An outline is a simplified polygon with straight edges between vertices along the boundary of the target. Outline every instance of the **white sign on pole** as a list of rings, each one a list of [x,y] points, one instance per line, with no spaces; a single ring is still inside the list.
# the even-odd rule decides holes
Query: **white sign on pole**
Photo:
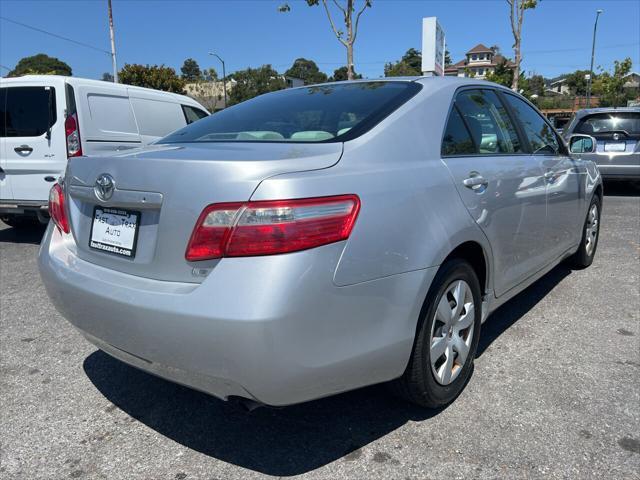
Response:
[[[436,17],[427,17],[423,19],[422,44],[422,71],[424,75],[435,75],[444,76],[445,50],[445,34]]]

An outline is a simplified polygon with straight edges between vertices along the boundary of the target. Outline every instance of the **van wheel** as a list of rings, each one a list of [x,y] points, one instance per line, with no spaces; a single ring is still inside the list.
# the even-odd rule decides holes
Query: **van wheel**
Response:
[[[589,206],[582,232],[582,239],[579,247],[577,251],[570,259],[570,263],[575,267],[579,269],[585,268],[591,265],[595,256],[598,243],[599,235],[601,211],[601,200],[598,195],[594,195]]]
[[[478,343],[481,323],[481,293],[478,278],[470,264],[463,260],[453,259],[443,264],[436,276],[428,294],[420,316],[414,347],[407,367],[402,377],[395,381],[392,386],[394,391],[409,401],[424,407],[437,408],[446,405],[455,399],[465,386],[473,369],[473,362]]]

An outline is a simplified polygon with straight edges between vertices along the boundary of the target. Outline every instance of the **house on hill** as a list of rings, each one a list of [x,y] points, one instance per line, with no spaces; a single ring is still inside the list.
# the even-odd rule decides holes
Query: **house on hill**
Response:
[[[478,44],[466,53],[464,59],[454,64],[450,65],[445,68],[445,76],[452,76],[465,77],[474,76],[475,78],[484,79],[490,73],[494,72],[497,65],[505,61],[508,68],[515,69],[515,64],[498,53],[492,48],[487,47],[482,44]]]

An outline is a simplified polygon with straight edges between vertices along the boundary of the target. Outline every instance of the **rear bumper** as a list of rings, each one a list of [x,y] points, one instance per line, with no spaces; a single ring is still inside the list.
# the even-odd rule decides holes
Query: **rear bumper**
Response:
[[[39,256],[39,266],[46,289],[57,309],[91,341],[111,355],[144,370],[224,399],[233,396],[245,397],[269,405],[293,404],[392,379],[401,375],[410,356],[419,310],[437,268],[421,270],[345,287],[336,287],[332,276],[344,245],[340,243],[293,254],[250,258],[223,259],[201,284],[157,281],[121,273],[83,261],[75,255],[73,241],[63,237],[50,225],[43,240]]]

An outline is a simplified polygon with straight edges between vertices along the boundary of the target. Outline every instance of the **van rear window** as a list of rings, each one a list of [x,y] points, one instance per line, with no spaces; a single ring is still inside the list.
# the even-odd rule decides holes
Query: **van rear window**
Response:
[[[416,82],[384,81],[361,82],[326,84],[285,90],[260,96],[214,114],[165,137],[159,143],[204,142],[285,142],[322,143],[346,141],[363,134],[416,94],[422,87]]]
[[[0,137],[37,137],[46,133],[48,129],[56,123],[56,109],[55,88],[49,87],[28,86],[30,87],[8,87],[0,88]]]

